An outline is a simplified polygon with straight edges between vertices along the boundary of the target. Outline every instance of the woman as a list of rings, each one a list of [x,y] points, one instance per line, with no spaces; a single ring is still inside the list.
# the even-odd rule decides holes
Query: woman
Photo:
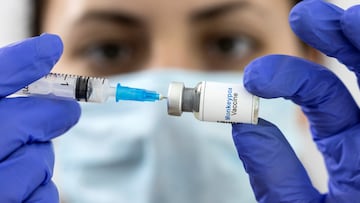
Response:
[[[316,60],[316,53],[299,41],[290,29],[287,20],[290,9],[297,1],[227,0],[223,1],[209,0],[198,1],[190,0],[179,1],[147,0],[126,1],[122,0],[56,0],[42,1],[38,0],[33,3],[35,9],[34,28],[34,36],[44,32],[59,34],[62,39],[65,47],[63,56],[53,70],[53,72],[93,76],[110,76],[115,80],[129,84],[164,91],[169,81],[176,80],[195,82],[207,79],[229,81],[241,81],[243,67],[256,57],[273,53],[293,55]],[[255,201],[246,176],[232,146],[229,126],[199,123],[192,118],[173,119],[165,116],[164,106],[148,104],[126,104],[90,105],[83,105],[83,116],[78,126],[59,142],[58,156],[61,164],[59,170],[59,184],[63,198],[67,202],[249,202]],[[276,120],[274,112],[282,110],[281,118],[286,120],[293,115],[293,108],[286,104],[278,108],[270,102],[264,113]],[[292,131],[296,126],[279,119],[286,131]]]

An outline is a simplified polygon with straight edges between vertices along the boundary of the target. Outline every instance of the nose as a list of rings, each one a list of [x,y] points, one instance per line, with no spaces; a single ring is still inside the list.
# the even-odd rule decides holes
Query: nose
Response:
[[[184,35],[177,33],[172,32],[167,35],[164,34],[152,40],[151,49],[149,60],[147,65],[148,69],[154,68],[158,69],[165,68],[177,68],[193,70],[200,69],[199,61],[195,51],[194,47],[188,38]]]

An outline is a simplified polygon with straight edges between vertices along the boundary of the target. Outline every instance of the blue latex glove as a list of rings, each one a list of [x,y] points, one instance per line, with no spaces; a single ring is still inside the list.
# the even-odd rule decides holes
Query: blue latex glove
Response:
[[[290,15],[290,24],[294,32],[305,42],[311,46],[319,50],[328,56],[337,58],[340,62],[344,64],[352,71],[354,71],[357,76],[359,83],[360,75],[360,35],[359,37],[360,29],[359,25],[360,13],[360,6],[355,6],[345,11],[342,9],[332,4],[319,0],[308,0],[295,6]]]
[[[291,100],[301,106],[309,120],[313,138],[324,157],[329,175],[329,193],[321,194],[313,187],[305,170],[281,132],[274,125],[261,119],[258,126],[243,124],[233,125],[233,137],[239,156],[242,160],[247,171],[256,197],[259,202],[322,202],[353,203],[360,202],[360,111],[350,94],[340,80],[326,68],[311,62],[299,58],[280,55],[273,55],[260,58],[252,62],[246,69],[244,77],[244,84],[247,90],[256,95],[266,98],[274,98],[281,97]],[[335,57],[345,64],[359,76],[360,49],[360,30],[357,26],[360,21],[359,7],[352,8],[346,12],[330,4],[317,0],[306,0],[295,7],[290,16],[290,22],[293,29],[303,40],[328,55]]]
[[[62,45],[61,41],[57,36],[46,34],[39,37],[26,40],[0,49],[0,202],[7,203],[31,202],[44,203],[60,202],[57,190],[51,179],[53,173],[54,157],[52,146],[50,140],[55,137],[61,135],[77,122],[80,114],[80,109],[77,103],[73,101],[53,100],[32,97],[26,98],[4,98],[30,83],[40,78],[48,73],[59,58],[62,52]]]

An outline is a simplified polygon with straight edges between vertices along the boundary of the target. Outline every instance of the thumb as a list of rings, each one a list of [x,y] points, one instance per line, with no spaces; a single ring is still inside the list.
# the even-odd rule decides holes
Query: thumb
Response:
[[[259,202],[311,202],[315,200],[320,200],[322,197],[317,190],[313,187],[307,174],[304,168],[296,156],[293,150],[283,135],[277,127],[265,120],[259,119],[259,125],[241,124],[234,124],[232,132],[234,142],[240,158],[243,162],[246,171],[249,175],[251,184],[255,194],[256,198]]]

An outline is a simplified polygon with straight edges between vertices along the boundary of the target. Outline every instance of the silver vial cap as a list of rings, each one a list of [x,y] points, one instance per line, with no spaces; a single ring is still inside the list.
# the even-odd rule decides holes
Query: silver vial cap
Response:
[[[178,82],[174,82],[170,83],[168,91],[168,100],[167,98],[168,106],[168,114],[170,115],[177,116],[181,116],[182,112],[182,103],[184,88],[185,88],[184,83]]]

